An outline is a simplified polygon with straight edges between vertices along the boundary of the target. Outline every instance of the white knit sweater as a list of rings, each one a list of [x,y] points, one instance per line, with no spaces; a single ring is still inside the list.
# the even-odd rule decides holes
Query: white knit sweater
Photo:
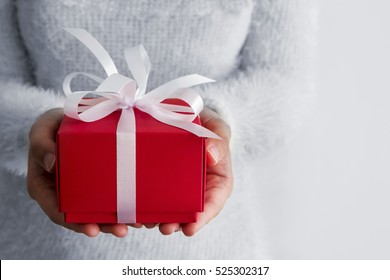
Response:
[[[0,0],[0,167],[0,216],[2,227],[0,234],[0,258],[215,258],[249,258],[272,257],[266,250],[266,242],[255,198],[259,191],[253,180],[244,180],[246,165],[254,158],[264,154],[285,141],[300,121],[312,94],[312,62],[316,12],[313,0],[201,0],[197,1],[161,0],[65,0],[61,1],[39,0]],[[195,73],[216,79],[217,83],[198,88],[208,105],[218,111],[231,124],[233,133],[233,150],[236,181],[234,193],[221,214],[194,237],[186,238],[180,232],[168,237],[161,236],[157,230],[130,230],[127,238],[121,239],[102,234],[96,238],[89,238],[54,225],[26,195],[23,178],[26,174],[27,134],[36,117],[48,109],[63,106],[62,81],[68,72],[83,71],[104,76],[102,68],[86,48],[61,29],[66,26],[85,28],[103,44],[113,58],[120,73],[127,73],[122,51],[127,46],[144,44],[153,65],[148,87],[150,89],[179,76]],[[78,79],[74,88],[90,88],[88,80]]]

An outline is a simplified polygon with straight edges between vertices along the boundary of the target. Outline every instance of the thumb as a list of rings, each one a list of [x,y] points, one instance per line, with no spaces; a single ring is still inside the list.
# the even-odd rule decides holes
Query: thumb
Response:
[[[229,125],[214,112],[209,109],[202,111],[201,116],[203,126],[212,131],[218,135],[223,139],[221,140],[209,138],[206,141],[206,148],[208,160],[208,165],[215,165],[229,153],[229,145],[231,133]]]
[[[30,148],[29,148],[32,156],[34,160],[38,162],[40,166],[48,172],[52,174],[55,170],[55,161],[56,139],[56,135],[60,124],[63,117],[63,109],[53,109],[46,112],[38,118],[36,122],[32,126],[29,134]]]
[[[229,150],[229,139],[225,138],[222,139],[224,140],[212,139],[206,139],[206,141],[207,161],[209,165],[215,165],[228,154]],[[216,132],[214,132],[220,135],[222,134]]]

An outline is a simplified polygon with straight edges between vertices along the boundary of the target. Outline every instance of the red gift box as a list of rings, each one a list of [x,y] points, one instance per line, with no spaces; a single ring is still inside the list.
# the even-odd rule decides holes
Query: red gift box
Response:
[[[64,29],[82,42],[96,57],[105,70],[107,78],[103,79],[92,74],[81,72],[72,72],[65,77],[63,87],[66,98],[64,106],[65,116],[57,135],[57,189],[59,210],[65,214],[65,221],[71,223],[166,223],[170,222],[187,223],[196,221],[198,212],[203,211],[203,196],[205,185],[205,137],[221,139],[218,135],[202,127],[198,117],[204,105],[200,95],[187,88],[214,81],[205,77],[195,74],[179,77],[156,88],[146,94],[146,87],[151,65],[148,55],[142,45],[124,49],[125,60],[135,80],[119,74],[114,62],[100,43],[83,29],[73,28]],[[80,75],[85,76],[100,84],[95,90],[73,92],[71,88],[72,79]],[[90,99],[86,96],[92,92],[96,96]]]
[[[151,116],[135,108],[136,134],[136,223],[166,223],[170,222],[187,223],[196,221],[198,212],[203,211],[203,207],[205,180],[205,139],[182,129],[159,122]],[[121,111],[116,111],[104,118],[94,122],[83,122],[65,116],[57,135],[57,187],[59,210],[64,213],[66,223],[117,223],[117,187],[116,130]],[[197,117],[194,122],[200,124]]]

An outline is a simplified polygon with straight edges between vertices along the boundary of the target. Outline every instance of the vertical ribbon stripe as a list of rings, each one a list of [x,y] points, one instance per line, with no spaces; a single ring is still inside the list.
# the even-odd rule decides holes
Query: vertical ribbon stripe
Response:
[[[117,214],[118,223],[136,223],[136,148],[135,117],[133,109],[122,110],[121,116],[118,123],[116,135],[117,139]]]

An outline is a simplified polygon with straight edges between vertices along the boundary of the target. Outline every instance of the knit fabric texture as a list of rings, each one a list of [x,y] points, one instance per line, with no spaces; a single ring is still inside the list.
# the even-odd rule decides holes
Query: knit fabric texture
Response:
[[[299,125],[313,97],[313,63],[315,39],[316,5],[313,0],[202,0],[194,1],[172,0],[64,0],[60,1],[40,0],[0,0],[0,168],[0,217],[3,228],[0,234],[0,255],[1,259],[18,258],[112,259],[215,258],[269,258],[271,253],[267,251],[266,240],[255,198],[260,189],[245,175],[245,170],[254,158],[265,155],[287,140]],[[94,56],[79,42],[64,31],[63,27],[85,28],[104,46],[112,57],[120,73],[129,75],[123,53],[125,47],[143,44],[153,64],[148,86],[149,90],[179,76],[197,73],[218,81],[195,89],[201,93],[207,106],[217,111],[232,127],[232,153],[236,180],[234,193],[219,216],[194,237],[186,238],[180,232],[168,237],[161,236],[157,230],[131,229],[127,237],[122,239],[102,234],[96,238],[89,238],[54,225],[28,196],[24,187],[29,129],[37,117],[48,109],[63,106],[62,81],[68,73],[76,71],[90,72],[104,78],[104,71]],[[95,88],[87,79],[78,78],[72,85],[76,90],[87,90]]]

